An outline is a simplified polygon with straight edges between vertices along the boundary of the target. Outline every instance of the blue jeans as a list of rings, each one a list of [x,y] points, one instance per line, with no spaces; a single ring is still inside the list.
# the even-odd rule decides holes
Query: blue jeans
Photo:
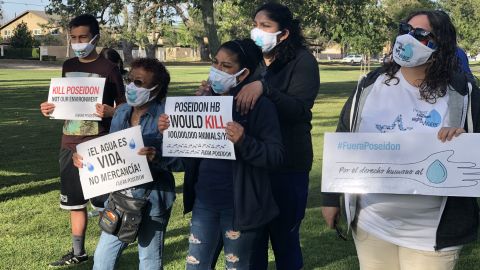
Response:
[[[275,258],[276,270],[297,270],[303,268],[303,258],[300,243],[300,236],[299,231],[302,219],[304,218],[308,194],[309,172],[289,172],[287,173],[271,173],[273,194],[280,211],[279,215],[270,222],[261,233],[259,243],[256,247],[255,254],[252,258],[252,262],[255,270],[266,270],[268,266],[268,240],[270,239]]]
[[[162,259],[164,243],[164,236],[170,215],[170,211],[163,216],[157,217],[146,216],[142,222],[139,229],[137,241],[138,241],[139,265],[139,270],[163,270],[163,264]],[[128,244],[120,241],[117,237],[102,231],[101,235],[94,254],[94,270],[113,270],[121,254]]]
[[[226,269],[233,269],[240,270],[253,269],[250,263],[250,259],[253,253],[253,248],[257,240],[259,229],[243,231],[235,231],[233,228],[233,209],[213,209],[196,201],[193,208],[191,224],[191,229],[189,239],[189,248],[186,267],[187,270],[203,270],[210,269],[220,239],[223,239]]]

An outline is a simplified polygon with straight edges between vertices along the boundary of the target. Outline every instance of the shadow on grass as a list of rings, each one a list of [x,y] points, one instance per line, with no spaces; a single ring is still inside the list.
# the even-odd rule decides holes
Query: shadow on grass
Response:
[[[49,183],[41,185],[37,185],[33,187],[29,187],[24,189],[20,189],[12,192],[8,192],[1,194],[0,199],[0,203],[8,200],[15,199],[21,197],[37,195],[43,194],[55,190],[60,190],[60,183],[59,181],[57,182]]]

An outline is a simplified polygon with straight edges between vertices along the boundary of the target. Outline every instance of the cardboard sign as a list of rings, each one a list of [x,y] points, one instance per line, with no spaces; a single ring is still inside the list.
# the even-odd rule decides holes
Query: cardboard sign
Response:
[[[170,123],[170,127],[163,133],[163,155],[173,157],[192,157],[203,158],[226,159],[235,160],[234,144],[227,138],[225,130],[227,123],[232,121],[232,114],[233,96],[202,96],[200,97],[170,97],[166,99],[165,113],[169,115]]]
[[[139,149],[144,147],[140,125],[110,134],[77,145],[77,152],[83,157],[83,168],[79,170],[82,188],[85,199],[128,188],[153,181],[146,156],[138,154]]]
[[[76,120],[94,120],[99,121],[102,119],[95,115],[96,110],[95,105],[97,103],[102,103],[103,94],[105,82],[105,78],[81,77],[72,77],[68,78],[52,78],[49,91],[48,102],[55,104],[55,108],[53,112],[49,117],[53,119]]]
[[[415,194],[445,196],[461,196],[476,197],[480,196],[480,156],[477,151],[473,150],[478,148],[480,143],[480,134],[462,134],[448,142],[443,143],[437,138],[437,134],[423,133],[325,133],[322,176],[322,192],[359,193],[374,193]]]

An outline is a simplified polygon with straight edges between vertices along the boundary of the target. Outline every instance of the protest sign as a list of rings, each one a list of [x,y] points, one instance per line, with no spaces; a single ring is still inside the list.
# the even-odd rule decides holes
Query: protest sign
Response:
[[[96,110],[95,105],[97,103],[102,103],[103,94],[105,82],[105,78],[81,77],[73,77],[69,78],[52,78],[49,91],[48,102],[54,104],[55,108],[53,112],[49,117],[53,119],[78,120],[95,120],[99,121],[102,119],[95,115]]]
[[[163,143],[163,156],[186,157],[196,157],[235,160],[234,144],[228,140],[225,130],[227,123],[232,121],[232,114],[233,96],[202,96],[200,97],[168,97],[166,101],[165,113],[169,115],[170,123],[170,127],[164,132]]]
[[[140,125],[130,128],[109,134],[77,145],[77,151],[83,158],[83,168],[79,169],[82,188],[85,199],[128,188],[153,181],[146,157],[138,154],[139,149],[144,147]]]
[[[425,195],[478,197],[480,193],[480,156],[477,151],[471,151],[479,147],[480,134],[463,134],[444,143],[437,139],[437,134],[423,133],[325,133],[322,175],[322,192],[360,193],[421,194]]]

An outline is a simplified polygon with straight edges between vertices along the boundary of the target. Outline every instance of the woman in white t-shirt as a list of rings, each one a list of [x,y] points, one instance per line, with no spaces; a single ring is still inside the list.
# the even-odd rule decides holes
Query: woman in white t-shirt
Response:
[[[414,136],[413,132],[434,133],[442,141],[450,140],[465,132],[478,132],[479,98],[478,88],[467,80],[465,76],[460,72],[455,53],[456,47],[456,31],[448,15],[442,11],[419,11],[410,15],[399,27],[399,32],[391,52],[391,61],[387,62],[379,69],[372,72],[362,79],[356,89],[343,108],[336,132],[402,132]],[[431,269],[440,270],[453,269],[463,244],[473,241],[477,238],[478,218],[478,206],[474,198],[386,194],[360,194],[345,194],[348,223],[353,229],[353,233],[361,270]],[[339,194],[324,193],[322,213],[329,227],[334,227],[339,216]]]

